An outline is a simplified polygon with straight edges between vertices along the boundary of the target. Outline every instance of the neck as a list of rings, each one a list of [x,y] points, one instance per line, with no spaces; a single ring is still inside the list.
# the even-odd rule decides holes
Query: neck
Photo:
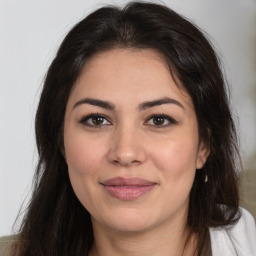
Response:
[[[174,221],[170,223],[162,223],[162,225],[157,227],[138,232],[127,232],[112,230],[108,228],[102,228],[97,222],[93,221],[94,237],[95,241],[92,249],[89,255],[92,256],[136,256],[134,255],[147,256],[149,255],[154,256],[182,256],[193,255],[195,244],[195,237],[191,236],[191,240],[187,241],[188,235],[188,231],[185,223],[181,223],[178,221]]]

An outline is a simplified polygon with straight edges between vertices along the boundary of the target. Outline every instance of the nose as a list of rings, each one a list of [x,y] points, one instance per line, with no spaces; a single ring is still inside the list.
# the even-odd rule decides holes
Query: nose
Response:
[[[143,139],[143,137],[136,129],[128,129],[120,128],[114,133],[110,143],[111,145],[108,155],[108,158],[110,162],[117,165],[126,166],[135,166],[144,163],[147,157],[146,150]]]

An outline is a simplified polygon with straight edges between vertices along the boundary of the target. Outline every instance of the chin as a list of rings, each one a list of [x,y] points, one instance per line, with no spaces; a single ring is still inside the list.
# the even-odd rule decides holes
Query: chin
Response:
[[[114,215],[106,217],[108,218],[104,220],[103,220],[108,227],[119,232],[141,232],[145,231],[149,229],[154,225],[156,221],[153,220],[152,215],[148,216],[150,212],[149,209],[146,213],[146,214],[142,212],[135,209],[127,209],[115,213]]]

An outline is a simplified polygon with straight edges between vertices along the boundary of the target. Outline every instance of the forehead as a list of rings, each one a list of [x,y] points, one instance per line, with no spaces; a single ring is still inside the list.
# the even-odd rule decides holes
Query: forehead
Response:
[[[174,80],[170,72],[170,68],[162,55],[154,50],[149,49],[117,48],[102,52],[95,55],[88,60],[84,66],[73,88],[70,98],[71,101],[78,100],[82,97],[94,97],[96,96],[106,100],[113,100],[122,103],[126,102],[130,104],[136,101],[138,102],[147,100],[151,100],[155,97],[158,98],[170,96],[171,97],[175,97],[182,101],[190,107],[193,105],[189,95],[176,78]]]

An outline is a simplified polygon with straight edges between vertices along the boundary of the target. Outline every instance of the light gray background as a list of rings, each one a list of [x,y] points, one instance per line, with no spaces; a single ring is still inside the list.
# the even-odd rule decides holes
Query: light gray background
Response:
[[[27,201],[30,195],[32,178],[37,158],[34,135],[34,117],[45,73],[61,41],[68,30],[79,20],[94,9],[110,3],[115,3],[122,5],[128,1],[92,0],[68,0],[57,1],[8,0],[0,2],[0,208],[0,236],[10,234],[13,223],[23,201]],[[239,127],[241,142],[241,150],[244,164],[247,169],[256,169],[256,77],[255,73],[256,65],[256,0],[166,0],[162,2],[195,22],[209,34],[213,43],[221,55],[229,81],[232,85],[232,104],[234,114]]]

